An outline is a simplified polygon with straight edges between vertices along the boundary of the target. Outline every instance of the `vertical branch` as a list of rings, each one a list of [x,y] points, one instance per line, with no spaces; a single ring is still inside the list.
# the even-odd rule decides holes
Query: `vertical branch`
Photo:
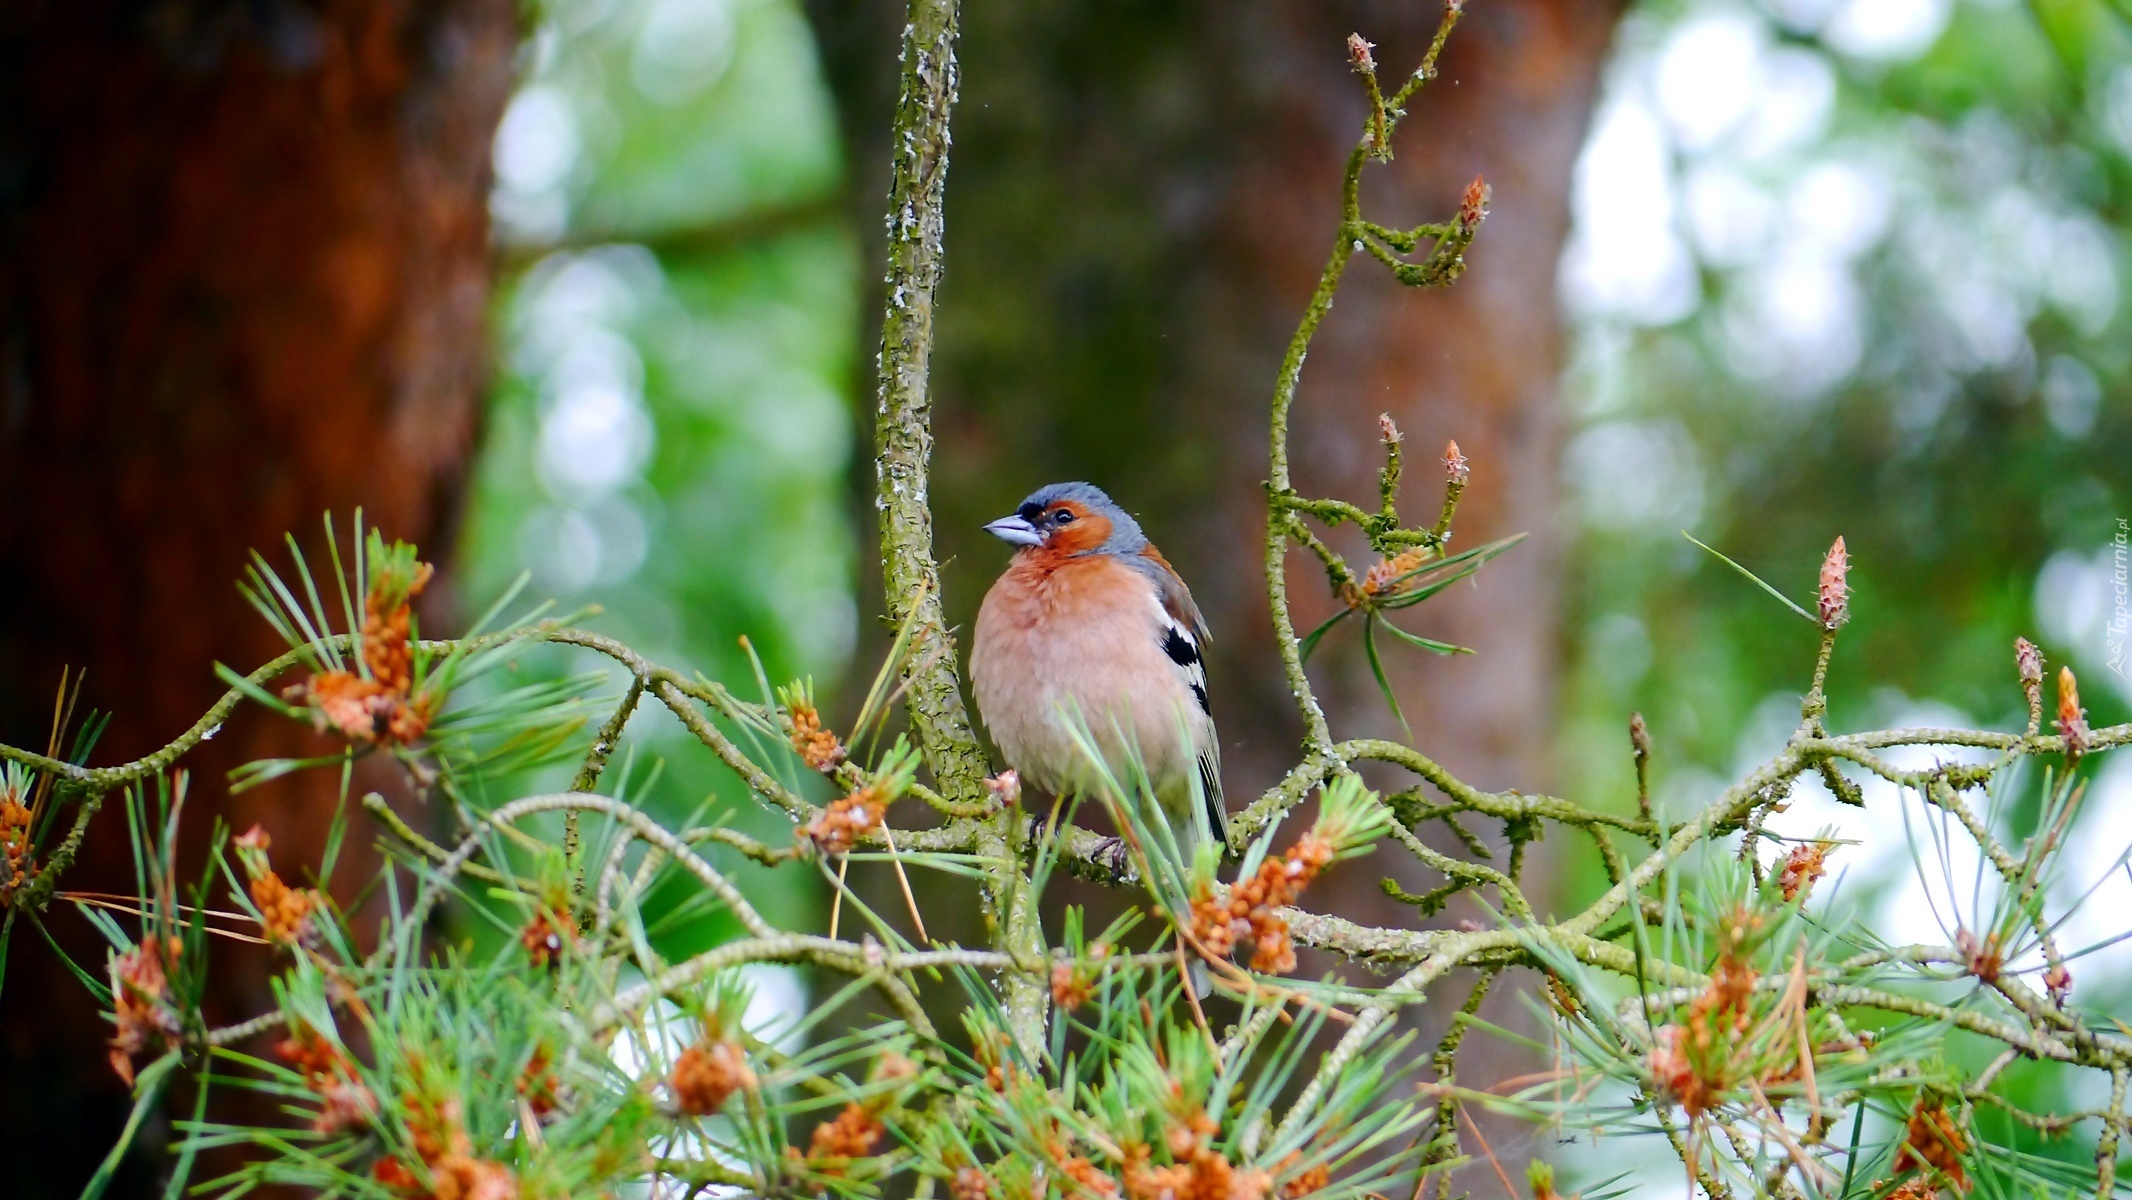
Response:
[[[635,674],[623,699],[595,737],[570,788],[572,792],[593,792],[610,756],[644,692],[645,680],[641,673]],[[581,833],[578,809],[566,811],[564,842],[565,865],[571,879],[573,905],[582,903],[585,885],[585,873],[581,855]]]
[[[2098,1140],[2095,1160],[2097,1169],[2097,1196],[2106,1198],[2115,1194],[2118,1148],[2126,1111],[2128,1076],[2124,1066],[2116,1065],[2111,1068],[2111,1089],[2109,1105],[2104,1114],[2105,1118]]]
[[[1483,971],[1442,1039],[1432,1060],[1438,1092],[1437,1115],[1437,1132],[1424,1158],[1424,1169],[1432,1165],[1447,1163],[1459,1155],[1459,1100],[1455,1090],[1457,1057],[1470,1022],[1466,1019],[1476,1015],[1502,968],[1490,968]]]
[[[1343,221],[1341,231],[1303,316],[1286,349],[1276,383],[1270,420],[1269,479],[1270,502],[1264,551],[1269,607],[1286,678],[1305,725],[1305,753],[1312,757],[1332,755],[1333,744],[1329,724],[1305,673],[1289,603],[1285,563],[1290,534],[1291,511],[1287,503],[1294,497],[1289,458],[1289,419],[1309,345],[1327,312],[1356,244],[1351,230],[1359,215],[1358,183],[1368,138],[1350,154],[1343,179]]]
[[[1333,247],[1303,315],[1283,355],[1271,405],[1268,488],[1270,497],[1264,559],[1270,613],[1285,675],[1305,727],[1305,757],[1337,759],[1327,719],[1304,670],[1289,602],[1285,564],[1297,500],[1290,472],[1290,417],[1309,347],[1325,317],[1352,255],[1372,245],[1372,234],[1360,214],[1359,179],[1368,158],[1390,159],[1390,139],[1403,113],[1403,104],[1436,73],[1437,60],[1462,11],[1463,0],[1449,0],[1437,31],[1420,65],[1388,103],[1382,101],[1369,44],[1357,35],[1349,43],[1350,54],[1372,97],[1372,115],[1363,135],[1346,160],[1342,176],[1341,221]],[[1453,262],[1479,217],[1464,218],[1429,259]],[[1426,264],[1403,264],[1397,271],[1403,282],[1447,282],[1451,276],[1408,279],[1408,271],[1424,271]],[[1383,481],[1386,508],[1389,512],[1397,467],[1392,463]]]
[[[903,42],[900,93],[891,133],[893,176],[887,217],[888,259],[876,423],[877,504],[889,616],[895,625],[916,629],[905,669],[908,708],[927,761],[944,795],[959,801],[982,800],[986,764],[974,736],[957,680],[956,659],[943,619],[929,505],[929,461],[932,445],[929,370],[934,305],[943,256],[943,196],[950,144],[949,119],[957,89],[956,40],[959,0],[911,0]]]
[[[876,418],[877,504],[887,606],[892,623],[915,630],[904,670],[908,711],[922,751],[939,791],[952,802],[984,804],[988,763],[973,731],[958,679],[957,656],[943,616],[933,543],[928,474],[932,444],[929,369],[934,307],[943,258],[943,201],[951,138],[948,121],[957,95],[958,0],[910,0],[902,45],[899,96],[891,132],[893,176],[887,214],[888,260]],[[1041,957],[1042,945],[1029,884],[1013,851],[1012,809],[980,825],[975,852],[991,865],[982,887],[986,921],[996,947],[1021,958]],[[1048,992],[1024,972],[1007,972],[1001,984],[1012,1030],[1026,1053],[1039,1053]]]

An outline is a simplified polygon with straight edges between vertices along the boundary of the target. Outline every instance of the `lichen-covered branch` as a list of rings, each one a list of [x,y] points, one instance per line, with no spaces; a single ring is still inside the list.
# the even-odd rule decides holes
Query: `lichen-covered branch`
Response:
[[[980,802],[988,768],[973,732],[958,681],[958,664],[942,613],[939,578],[934,556],[928,472],[933,442],[929,365],[935,331],[934,310],[943,263],[944,199],[951,143],[950,118],[957,91],[958,0],[911,0],[903,39],[900,91],[890,136],[892,179],[886,219],[888,260],[875,419],[878,524],[890,622],[916,629],[906,668],[907,704],[928,762],[943,794],[957,802]]]
[[[892,178],[887,215],[888,263],[876,410],[876,501],[890,621],[915,631],[905,664],[906,705],[939,794],[957,806],[983,805],[988,765],[974,732],[959,684],[958,660],[943,614],[933,540],[928,474],[933,440],[929,370],[934,332],[934,307],[943,264],[944,193],[951,143],[950,120],[958,85],[958,0],[910,0],[902,47],[902,70],[890,144]],[[1012,851],[1016,813],[969,826],[977,855],[993,864],[983,888],[987,922],[1000,949],[1024,957],[1037,953],[1036,915],[1026,876]],[[1025,1052],[1038,1046],[1047,997],[1030,979],[1009,974],[1002,996]]]

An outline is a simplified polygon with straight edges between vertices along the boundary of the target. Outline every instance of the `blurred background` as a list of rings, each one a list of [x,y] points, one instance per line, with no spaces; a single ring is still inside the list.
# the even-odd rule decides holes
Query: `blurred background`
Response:
[[[20,0],[0,16],[0,740],[41,745],[61,663],[89,668],[85,703],[117,713],[100,760],[162,745],[220,693],[208,664],[263,662],[274,640],[229,588],[247,551],[354,509],[442,560],[425,627],[449,629],[529,570],[535,587],[656,659],[749,685],[745,635],[774,681],[812,674],[833,718],[851,713],[882,652],[867,459],[886,136],[902,10],[882,0]],[[1409,623],[1478,654],[1389,664],[1418,745],[1476,783],[1633,804],[1626,715],[1649,717],[1661,805],[1684,814],[1788,734],[1812,659],[1813,630],[1680,535],[1687,530],[1801,599],[1836,534],[1854,554],[1855,617],[1835,657],[1832,724],[2022,724],[2009,647],[2021,632],[2079,671],[2094,724],[2126,720],[2123,522],[2132,516],[2132,318],[2124,301],[2132,182],[2132,7],[2115,0],[1475,0],[1364,207],[1392,226],[1442,219],[1478,173],[1495,203],[1454,289],[1418,294],[1358,266],[1313,351],[1295,420],[1299,487],[1363,500],[1373,493],[1380,411],[1409,435],[1408,514],[1435,511],[1434,453],[1454,436],[1474,463],[1459,540],[1533,537]],[[1007,552],[977,528],[1045,481],[1088,478],[1138,513],[1207,609],[1232,802],[1279,777],[1299,733],[1274,659],[1257,551],[1273,371],[1334,233],[1338,169],[1365,113],[1342,43],[1359,29],[1390,73],[1416,60],[1438,16],[1427,4],[1095,0],[1079,5],[974,5],[966,12],[934,382],[940,442],[934,491],[950,615],[965,627]],[[0,1005],[0,1144],[37,1150],[51,1195],[72,1195],[125,1108],[100,1060],[103,1028],[47,954],[21,952]],[[305,855],[334,797],[297,779],[227,798],[221,772],[307,735],[241,719],[194,757],[201,805]],[[1789,821],[1869,837],[1845,887],[1869,922],[1925,921],[1892,795],[1863,817],[1802,795]],[[654,715],[633,769],[674,812],[741,792]],[[1397,733],[1354,640],[1333,634],[1311,665],[1342,735]],[[1412,920],[1359,871],[1338,906],[1358,920]],[[1560,845],[1557,911],[1597,889],[1597,867]],[[1297,561],[1298,622],[1314,625],[1336,602]],[[2132,768],[2098,778],[2099,813],[2132,805]],[[132,882],[117,848],[83,866],[116,891]],[[238,978],[220,1002],[247,1016],[264,998]],[[800,918],[823,897],[786,891],[765,899]],[[2100,903],[2132,903],[2121,872]]]

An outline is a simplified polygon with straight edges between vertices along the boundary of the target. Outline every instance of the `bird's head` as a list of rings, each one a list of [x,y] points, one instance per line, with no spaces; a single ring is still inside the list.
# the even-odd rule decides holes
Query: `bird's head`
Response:
[[[1083,482],[1049,484],[1029,496],[1012,515],[988,523],[984,529],[1018,547],[1035,548],[1061,555],[1092,553],[1135,553],[1148,544],[1136,521],[1097,487]]]

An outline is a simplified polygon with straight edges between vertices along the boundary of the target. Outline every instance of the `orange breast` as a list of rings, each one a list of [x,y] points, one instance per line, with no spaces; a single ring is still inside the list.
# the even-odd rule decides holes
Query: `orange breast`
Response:
[[[1079,712],[1112,774],[1120,776],[1135,749],[1160,793],[1188,788],[1198,748],[1212,732],[1180,672],[1161,650],[1162,612],[1153,582],[1133,569],[1099,556],[1061,558],[1026,551],[988,593],[977,619],[970,666],[979,712],[1009,763],[1039,789],[1057,792],[1093,787],[1099,776],[1073,735],[1067,713]]]

